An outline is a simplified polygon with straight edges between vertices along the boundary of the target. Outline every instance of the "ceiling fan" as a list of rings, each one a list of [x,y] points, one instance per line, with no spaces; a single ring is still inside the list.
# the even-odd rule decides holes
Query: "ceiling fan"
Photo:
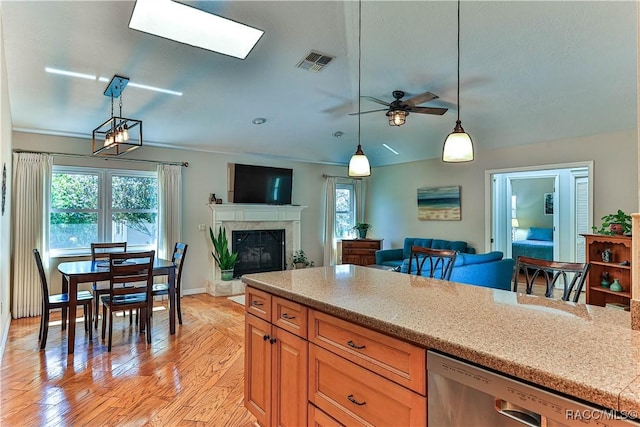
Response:
[[[406,120],[406,116],[410,113],[414,113],[438,115],[442,115],[448,110],[447,108],[425,107],[421,107],[417,105],[439,98],[438,96],[430,92],[426,92],[412,97],[405,100],[401,100],[405,96],[405,92],[400,90],[396,90],[391,93],[395,99],[391,103],[369,96],[362,96],[379,104],[385,105],[388,108],[359,112],[361,113],[349,113],[349,115],[367,114],[372,112],[387,111],[385,115],[389,117],[389,124],[392,126],[400,126],[404,124]]]

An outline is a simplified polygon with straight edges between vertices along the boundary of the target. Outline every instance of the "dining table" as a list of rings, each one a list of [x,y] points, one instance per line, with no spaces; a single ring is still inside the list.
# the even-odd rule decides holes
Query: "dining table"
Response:
[[[58,270],[62,275],[62,292],[69,294],[69,315],[68,336],[68,355],[74,354],[77,296],[78,284],[90,282],[109,281],[110,275],[108,261],[100,260],[94,261],[79,261],[63,262],[58,265]],[[176,324],[175,320],[176,304],[175,272],[176,268],[175,264],[170,260],[155,258],[153,266],[153,276],[160,276],[167,275],[169,287],[169,327],[171,335],[175,334]]]

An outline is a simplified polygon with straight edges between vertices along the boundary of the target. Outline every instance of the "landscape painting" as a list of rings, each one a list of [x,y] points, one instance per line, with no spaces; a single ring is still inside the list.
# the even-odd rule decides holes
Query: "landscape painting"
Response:
[[[417,189],[418,220],[446,220],[457,221],[461,220],[460,193],[460,186],[445,186],[441,187],[426,187]]]

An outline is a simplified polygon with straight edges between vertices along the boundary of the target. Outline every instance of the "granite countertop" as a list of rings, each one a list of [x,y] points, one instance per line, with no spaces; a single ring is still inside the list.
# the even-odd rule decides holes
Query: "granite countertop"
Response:
[[[588,305],[571,303],[507,291],[453,283],[416,276],[351,265],[333,266],[244,275],[241,281],[251,286],[430,349],[435,349],[466,360],[599,405],[637,416],[640,411],[640,331],[632,331],[629,312]]]

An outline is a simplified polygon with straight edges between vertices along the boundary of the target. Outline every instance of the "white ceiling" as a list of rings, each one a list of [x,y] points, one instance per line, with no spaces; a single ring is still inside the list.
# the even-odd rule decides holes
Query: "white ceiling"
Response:
[[[346,114],[357,111],[358,71],[358,3],[354,1],[202,1],[183,2],[266,31],[263,37],[244,61],[128,29],[134,1],[2,1],[1,5],[13,129],[90,138],[91,131],[110,116],[110,98],[103,95],[106,83],[44,73],[45,66],[110,78],[115,74],[130,77],[130,81],[184,92],[182,98],[129,87],[123,93],[123,116],[144,120],[144,144],[228,153],[255,153],[277,158],[346,165],[357,144],[357,118]],[[563,1],[474,1],[461,4],[461,119],[464,127],[474,140],[478,156],[494,148],[636,129],[637,6],[635,1],[601,2]],[[403,127],[390,127],[383,112],[362,115],[362,146],[374,166],[440,157],[444,138],[453,128],[456,118],[456,1],[363,1],[362,6],[362,94],[390,101],[392,91],[400,88],[412,96],[429,90],[441,98],[423,105],[450,108],[444,116],[411,114]],[[313,49],[336,57],[323,71],[314,74],[294,66]],[[380,108],[379,104],[362,99],[362,111]],[[256,116],[268,119],[260,127],[251,123]],[[383,142],[400,152],[396,155],[382,147]],[[332,137],[337,130],[344,133],[341,138]]]

